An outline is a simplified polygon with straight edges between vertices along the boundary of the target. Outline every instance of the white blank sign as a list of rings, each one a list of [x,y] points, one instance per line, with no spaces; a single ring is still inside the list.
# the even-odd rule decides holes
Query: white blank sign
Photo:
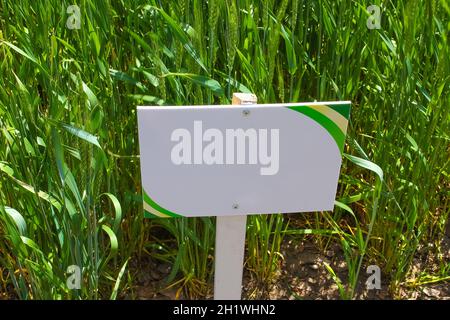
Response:
[[[345,137],[350,110],[350,102],[325,102],[321,103],[309,103],[225,106],[138,107],[139,138],[142,182],[146,217],[206,216],[223,216],[249,214],[303,212],[333,210]]]

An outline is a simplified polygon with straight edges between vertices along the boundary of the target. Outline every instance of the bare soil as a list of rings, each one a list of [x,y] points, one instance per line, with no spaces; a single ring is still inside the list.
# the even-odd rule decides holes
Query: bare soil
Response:
[[[271,283],[262,285],[249,270],[244,271],[243,288],[243,299],[271,299],[308,300],[341,299],[338,286],[326,268],[324,262],[328,263],[342,282],[347,283],[348,271],[343,252],[339,246],[335,245],[324,252],[320,251],[312,241],[299,242],[286,238],[282,246],[282,253],[284,260]],[[165,288],[165,279],[170,272],[170,265],[165,263],[161,264],[148,258],[137,262],[133,262],[134,266],[140,268],[133,293],[125,294],[123,298],[128,299],[132,298],[139,299],[182,299],[186,298],[178,287]],[[370,274],[366,274],[366,266],[362,267],[357,287],[355,299],[427,299],[450,300],[450,282],[441,281],[414,288],[403,284],[395,296],[389,290],[389,279],[381,273],[381,290],[368,290],[365,283]],[[408,278],[413,279],[418,276],[425,268],[432,271],[438,267],[434,261],[430,261],[427,248],[422,248],[414,260],[412,271]],[[441,246],[443,254],[443,261],[450,264],[450,238],[446,236]],[[211,292],[203,299],[212,299],[212,289]]]
[[[244,274],[243,285],[243,299],[275,299],[304,300],[341,299],[338,286],[325,267],[324,262],[328,263],[343,283],[347,283],[348,271],[343,252],[337,244],[322,252],[310,239],[302,242],[286,237],[282,247],[282,254],[284,259],[270,284],[263,284],[257,280],[253,273],[246,270]],[[157,261],[148,256],[144,256],[139,259],[135,258],[130,261],[129,268],[133,282],[131,287],[119,295],[119,299],[137,299],[141,300],[152,299],[186,299],[178,284],[167,289],[167,279],[171,270],[171,265]],[[381,274],[381,290],[368,290],[365,281],[369,275],[365,273],[366,267],[362,267],[356,292],[356,299],[425,299],[450,300],[450,281],[444,281],[413,287],[405,284],[400,286],[399,290],[394,297],[388,286],[389,280],[386,275]],[[417,279],[424,270],[434,273],[440,269],[435,256],[429,254],[431,248],[424,247],[419,249],[408,277],[410,281]],[[439,260],[443,263],[450,264],[450,237],[447,233],[440,246],[441,256]],[[12,286],[8,285],[5,289],[0,287],[0,300],[17,299]],[[213,299],[212,289],[204,299]],[[0,275],[6,280],[7,274],[5,269]]]

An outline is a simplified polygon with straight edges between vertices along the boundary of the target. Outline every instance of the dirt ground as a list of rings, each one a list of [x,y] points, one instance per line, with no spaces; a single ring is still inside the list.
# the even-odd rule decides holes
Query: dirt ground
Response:
[[[342,282],[347,283],[348,276],[346,263],[342,252],[337,245],[323,254],[311,243],[294,244],[291,240],[283,245],[283,253],[285,260],[278,276],[268,290],[260,290],[251,276],[247,274],[244,283],[244,297],[251,299],[257,298],[268,299],[292,299],[307,300],[340,299],[338,286],[325,267],[324,262],[328,263]],[[450,299],[450,284],[443,282],[414,289],[403,287],[395,298],[390,292],[387,279],[381,274],[381,289],[368,290],[365,283],[370,274],[366,274],[366,267],[362,266],[356,293],[356,299],[392,299],[396,298],[405,299]],[[414,266],[419,270],[420,265],[418,259]],[[447,256],[450,257],[450,251]]]
[[[276,299],[307,300],[340,299],[338,287],[325,267],[324,262],[329,264],[343,283],[347,283],[347,267],[342,250],[336,245],[322,253],[312,241],[300,242],[286,237],[282,247],[282,254],[284,258],[274,279],[269,285],[261,286],[250,271],[245,271],[243,282],[243,299]],[[132,287],[119,295],[119,299],[136,299],[140,300],[153,299],[181,299],[185,298],[176,285],[166,290],[166,281],[171,269],[170,264],[154,261],[148,256],[138,259],[131,259],[129,266],[134,280]],[[367,290],[365,283],[368,276],[365,272],[366,268],[362,267],[356,294],[356,299],[427,299],[450,300],[450,281],[425,285],[417,288],[402,287],[395,297],[390,293],[385,275],[381,274],[381,290]],[[429,269],[437,268],[436,263],[431,261],[426,248],[422,248],[414,260],[411,277],[416,277],[425,266]],[[444,263],[450,263],[450,238],[448,234],[441,245]],[[0,300],[17,299],[11,286],[7,286],[6,291],[0,288]],[[213,299],[211,287],[210,293],[204,298]],[[3,279],[7,275],[4,269]]]
[[[271,284],[262,287],[249,271],[244,271],[243,288],[243,299],[274,299],[307,300],[340,299],[339,290],[337,285],[325,267],[324,262],[329,264],[343,283],[347,283],[347,267],[343,253],[337,244],[322,254],[311,241],[297,243],[293,240],[286,238],[282,247],[283,261],[280,268]],[[182,293],[180,294],[177,287],[163,289],[165,281],[164,280],[170,272],[170,264],[160,264],[147,258],[146,261],[140,261],[140,270],[134,290],[134,294],[125,294],[123,298],[128,299],[132,298],[139,299],[181,299],[185,298]],[[450,300],[450,282],[440,282],[421,286],[417,288],[402,287],[395,297],[389,292],[388,281],[382,273],[381,278],[381,290],[368,290],[365,283],[367,279],[366,268],[362,267],[356,292],[356,299],[427,299]],[[419,256],[414,261],[412,276],[416,276],[426,264],[429,269],[431,262]],[[450,238],[446,237],[442,246],[444,253],[444,261],[450,264]],[[212,300],[212,292],[204,298]]]

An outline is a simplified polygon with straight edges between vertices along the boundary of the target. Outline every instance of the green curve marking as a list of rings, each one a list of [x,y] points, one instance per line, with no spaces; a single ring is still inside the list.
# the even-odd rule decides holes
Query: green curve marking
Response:
[[[145,191],[143,192],[144,196],[144,201],[153,208],[158,211],[171,217],[181,217],[181,216],[166,209],[157,204],[156,202],[152,200],[148,194]],[[150,215],[154,216],[153,214],[146,212],[148,216],[149,215],[152,214]]]
[[[155,219],[160,218],[162,217],[159,217],[149,212],[144,209],[144,218]]]
[[[344,147],[345,139],[345,135],[335,123],[330,119],[321,113],[308,106],[297,106],[288,108],[303,114],[312,119],[322,126],[323,128],[327,130],[330,135],[332,136],[335,141],[340,152],[342,153]]]
[[[348,120],[350,116],[350,112],[351,106],[350,104],[344,104],[340,105],[328,105],[326,106],[334,110],[339,113],[343,116]]]

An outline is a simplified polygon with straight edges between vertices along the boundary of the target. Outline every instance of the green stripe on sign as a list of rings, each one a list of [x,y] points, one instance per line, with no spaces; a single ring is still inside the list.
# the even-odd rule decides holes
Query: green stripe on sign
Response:
[[[181,215],[179,215],[159,206],[156,202],[151,199],[148,194],[144,191],[144,201],[153,208],[158,211],[171,217],[181,217]]]
[[[315,121],[320,124],[323,128],[327,130],[330,135],[332,136],[335,141],[340,152],[342,153],[345,141],[345,135],[334,122],[327,117],[321,113],[308,106],[298,106],[296,107],[288,107],[291,109],[307,116]]]
[[[152,219],[161,218],[157,216],[153,214],[152,214],[149,212],[145,210],[144,211],[144,218],[148,218]]]
[[[347,119],[349,119],[350,115],[351,104],[344,104],[342,105],[326,105],[330,108],[334,110],[339,113]]]

